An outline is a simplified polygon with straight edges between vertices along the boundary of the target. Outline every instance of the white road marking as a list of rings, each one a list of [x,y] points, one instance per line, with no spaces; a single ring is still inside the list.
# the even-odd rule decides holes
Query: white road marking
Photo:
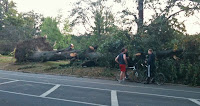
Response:
[[[45,97],[54,91],[59,87],[61,86],[57,84],[58,85],[56,85],[41,95],[39,96],[41,97]]]
[[[119,106],[118,101],[117,95],[117,91],[113,90],[111,90],[111,106]]]
[[[187,99],[185,100],[192,99],[196,99],[194,98],[180,97],[175,96],[163,95],[158,94],[146,93],[137,92],[125,91],[115,90],[115,91],[123,93],[129,93],[143,95],[153,96],[162,97],[168,98],[181,99],[185,99],[183,100]],[[76,88],[91,89],[96,90],[107,91],[111,91],[114,89],[106,89],[98,88],[88,87],[80,86],[68,85],[60,84],[61,86],[72,87]],[[51,83],[41,82],[31,81],[21,80],[17,80],[19,81],[26,82],[34,83],[43,84],[56,85],[58,84]],[[0,77],[3,79],[15,80],[17,79],[4,78]],[[195,100],[200,100],[198,99],[197,99]]]
[[[197,104],[198,105],[200,105],[200,101],[199,101],[196,99],[188,99],[191,101]]]
[[[19,95],[27,96],[31,97],[42,98],[46,99],[55,100],[61,101],[68,102],[76,103],[89,105],[98,106],[106,106],[108,105],[104,105],[92,103],[84,102],[71,100],[63,99],[48,97],[42,97],[35,95],[21,93],[13,92],[8,91],[0,90],[0,92],[12,94]]]
[[[7,84],[19,81],[20,80],[13,80],[15,81],[11,81],[0,83],[0,85],[2,85]]]
[[[106,85],[121,86],[126,87],[137,88],[141,88],[154,89],[159,90],[174,91],[181,92],[196,93],[200,93],[200,92],[193,91],[181,90],[169,89],[163,88],[159,88],[149,87],[141,86],[127,85],[118,84],[106,83],[97,82],[93,81],[93,82],[86,81],[82,81],[67,79],[59,79],[55,78],[43,77],[39,77],[31,76],[23,75],[13,74],[9,74],[4,72],[2,73],[1,71],[1,74],[11,75],[16,76],[22,76],[35,78],[48,79],[62,80],[65,81],[71,81],[75,82],[73,81],[79,82],[92,83]],[[11,73],[10,71],[9,73]]]
[[[110,89],[106,89],[96,88],[89,87],[77,86],[71,85],[59,84],[59,85],[69,87],[79,88],[88,89],[98,90],[107,91],[112,91]],[[43,84],[54,85],[58,85],[57,84],[53,83],[41,82],[31,81],[23,80],[19,80],[17,81],[26,82],[32,83]],[[0,77],[0,79],[6,79],[10,80],[14,80],[16,79],[4,78]]]
[[[137,92],[123,91],[117,91],[120,92],[125,93],[129,93],[141,95],[155,96],[160,97],[168,98],[181,99],[187,100],[190,99],[194,99],[194,98],[180,97],[175,96],[163,95],[157,94],[145,93]]]

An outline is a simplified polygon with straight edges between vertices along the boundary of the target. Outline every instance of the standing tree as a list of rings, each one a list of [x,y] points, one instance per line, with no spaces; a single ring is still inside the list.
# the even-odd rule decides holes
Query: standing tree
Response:
[[[107,1],[108,0],[98,0],[94,1],[88,0],[83,0],[75,3],[70,16],[74,19],[71,23],[72,26],[79,25],[83,25],[86,30],[86,33],[90,33],[92,32],[96,35],[100,36],[100,35],[108,33],[109,29],[110,31],[114,25],[114,19],[112,14],[111,7],[106,5]]]
[[[94,24],[95,22],[95,27],[93,27],[94,33],[94,34],[99,36],[103,34],[104,32],[104,17],[102,15],[102,11],[97,11],[95,15],[95,20]]]
[[[68,36],[66,35],[70,35],[70,32],[72,32],[72,30],[70,26],[69,21],[70,20],[66,19],[65,18],[64,23],[63,31],[64,35]]]
[[[44,19],[44,21],[41,26],[41,35],[43,36],[47,35],[47,39],[53,47],[54,44],[55,48],[59,48],[58,41],[59,43],[62,39],[63,41],[63,36],[60,31],[58,27],[58,23],[57,20],[50,17],[48,17]]]
[[[69,45],[66,45],[70,43],[69,42],[71,38],[70,34],[69,34],[71,31],[69,24],[67,20],[65,20],[64,27],[62,31],[63,31],[63,35],[61,32],[58,26],[59,24],[59,20],[58,22],[56,18],[46,17],[48,18],[44,18],[44,21],[41,26],[41,35],[43,36],[47,35],[47,39],[50,43],[53,47],[54,46],[55,49],[60,49],[65,47]]]
[[[18,13],[18,11],[16,9],[15,3],[12,1],[9,2],[8,0],[0,0],[0,38],[0,52],[3,53],[7,54],[13,50],[17,42],[23,40],[29,39],[36,35],[39,35],[39,22],[41,22],[41,15],[33,13],[34,12],[22,13]],[[2,52],[3,51],[5,52]]]
[[[144,0],[138,0],[138,14],[139,18],[137,23],[138,27],[137,31],[138,31],[139,33],[142,28],[144,21],[144,6],[143,8],[144,4]]]
[[[135,19],[133,20],[136,22],[138,29],[137,27],[137,32],[139,35],[144,32],[143,28],[146,26],[148,26],[149,22],[147,22],[147,21],[151,21],[151,22],[156,19],[162,16],[166,17],[167,20],[177,20],[177,17],[175,17],[181,13],[181,12],[186,14],[184,15],[188,16],[193,15],[195,10],[199,10],[200,8],[200,4],[199,0],[170,0],[166,1],[162,0],[137,0],[137,5],[138,7],[136,11],[131,11],[132,8],[125,7],[123,11],[121,12],[125,13],[122,15],[129,15],[134,16]],[[155,12],[151,15],[153,16],[147,16],[152,18],[150,20],[144,21],[145,20],[144,17],[145,16],[144,11],[153,11]],[[119,0],[116,2],[124,4],[123,2],[129,2],[131,1]],[[178,26],[173,26],[176,27],[180,27]],[[162,21],[165,22],[165,20]],[[179,9],[174,9],[177,8]],[[138,12],[138,16],[137,14]],[[127,21],[126,19],[125,21]],[[161,25],[162,27],[162,24]]]

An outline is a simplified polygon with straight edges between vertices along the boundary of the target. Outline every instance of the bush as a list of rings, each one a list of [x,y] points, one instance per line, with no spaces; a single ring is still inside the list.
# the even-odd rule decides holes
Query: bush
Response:
[[[8,55],[14,50],[16,43],[12,43],[8,41],[0,41],[0,54],[4,55]]]
[[[200,85],[200,64],[198,63],[190,63],[189,59],[188,61],[181,60],[177,61],[173,59],[167,58],[169,59],[164,59],[160,60],[157,62],[158,70],[162,72],[166,76],[167,82],[174,83],[189,84],[195,86]]]

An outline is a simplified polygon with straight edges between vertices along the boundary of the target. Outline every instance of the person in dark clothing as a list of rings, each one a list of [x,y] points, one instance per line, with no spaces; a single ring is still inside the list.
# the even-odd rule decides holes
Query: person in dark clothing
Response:
[[[61,52],[69,51],[74,50],[74,45],[72,44],[70,44],[69,47],[68,47],[64,49],[57,50],[57,53],[60,54],[61,54]]]
[[[68,51],[73,50],[74,49],[74,45],[73,44],[69,44],[71,45],[67,48],[65,49]]]
[[[148,52],[148,58],[147,62],[148,68],[147,77],[148,75],[147,82],[145,83],[149,84],[150,83],[150,79],[154,77],[154,72],[155,74],[154,70],[155,72],[155,56],[152,49],[149,49]]]
[[[119,65],[121,73],[120,74],[120,78],[119,82],[120,84],[122,80],[123,82],[125,78],[126,66],[127,64],[128,66],[128,64],[126,56],[127,49],[125,48],[124,47],[121,51],[121,52],[115,59],[115,60]]]

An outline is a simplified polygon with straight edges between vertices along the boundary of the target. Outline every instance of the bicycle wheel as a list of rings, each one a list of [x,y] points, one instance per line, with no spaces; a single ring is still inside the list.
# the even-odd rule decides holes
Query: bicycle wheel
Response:
[[[121,71],[118,71],[115,76],[117,81],[121,80],[120,79],[120,75]]]
[[[141,83],[142,82],[144,78],[142,73],[137,71],[132,71],[132,75],[131,73],[132,77],[131,76],[132,80],[133,81],[134,81],[138,83]],[[131,79],[130,78],[130,80],[131,80]]]
[[[129,71],[127,72],[128,78],[131,82],[135,81],[134,76],[134,71],[130,70],[132,71]]]
[[[165,77],[163,73],[158,73],[155,77],[155,83],[158,85],[163,85],[165,82]]]
[[[146,70],[141,72],[140,71],[139,78],[140,78],[139,81],[142,82],[146,81],[147,75],[147,71]]]

